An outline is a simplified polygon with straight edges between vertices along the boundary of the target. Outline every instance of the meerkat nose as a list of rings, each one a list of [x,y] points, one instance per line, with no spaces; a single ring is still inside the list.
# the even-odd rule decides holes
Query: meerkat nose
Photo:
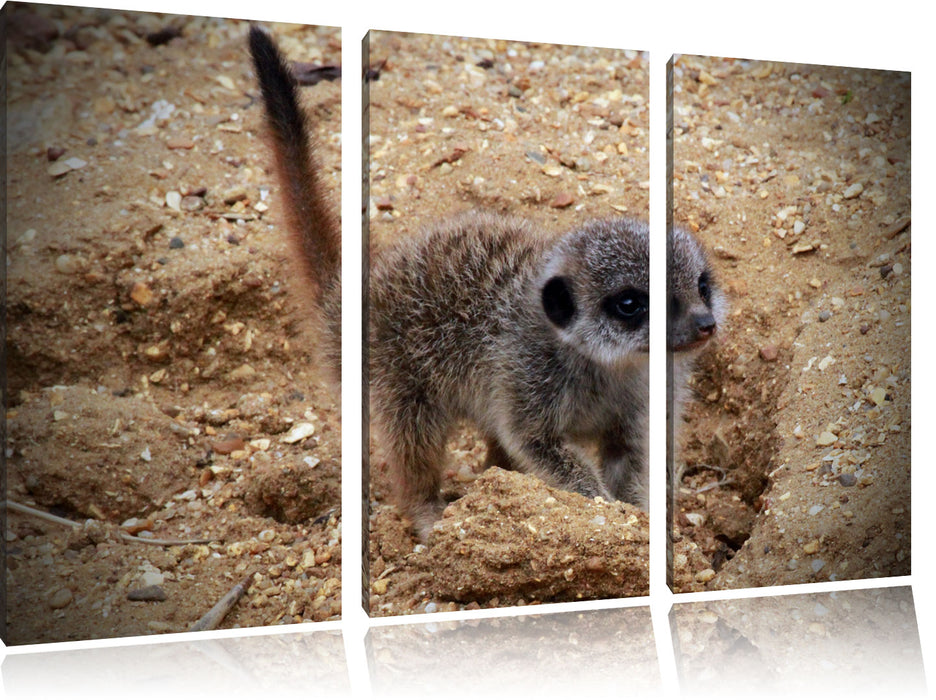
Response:
[[[714,318],[711,314],[703,314],[695,317],[697,333],[700,338],[707,338],[714,334],[716,330],[716,322]]]

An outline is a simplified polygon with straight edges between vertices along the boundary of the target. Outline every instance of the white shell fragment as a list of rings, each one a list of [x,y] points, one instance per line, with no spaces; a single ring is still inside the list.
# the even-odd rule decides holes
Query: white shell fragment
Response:
[[[313,424],[305,422],[295,425],[286,435],[281,438],[281,442],[288,444],[293,444],[309,437],[314,434],[315,430]]]

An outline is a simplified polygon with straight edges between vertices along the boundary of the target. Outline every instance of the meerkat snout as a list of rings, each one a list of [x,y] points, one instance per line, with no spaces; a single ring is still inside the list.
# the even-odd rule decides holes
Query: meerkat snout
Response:
[[[715,281],[710,262],[700,242],[688,232],[675,227],[670,234],[668,267],[667,344],[669,352],[685,353],[703,348],[716,333],[726,314],[725,296]]]

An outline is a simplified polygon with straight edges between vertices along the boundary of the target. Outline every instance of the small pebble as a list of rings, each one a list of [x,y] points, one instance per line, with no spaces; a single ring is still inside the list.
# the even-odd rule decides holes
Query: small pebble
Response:
[[[843,473],[838,478],[840,484],[845,487],[850,487],[854,486],[857,482],[857,478],[854,474],[850,473]]]
[[[225,192],[222,198],[225,204],[232,205],[239,201],[247,200],[248,196],[246,189],[242,187],[236,187]]]
[[[167,595],[163,589],[157,585],[150,585],[145,587],[129,591],[127,595],[128,600],[135,601],[154,601],[159,602],[167,600]]]
[[[57,271],[63,274],[73,274],[81,269],[81,260],[68,254],[64,254],[57,257],[55,261],[55,264]]]
[[[227,378],[233,381],[239,381],[249,379],[256,374],[256,370],[249,364],[243,364],[228,373]]]
[[[855,198],[862,193],[864,189],[862,184],[859,182],[854,183],[845,190],[842,195],[844,199],[851,199]]]
[[[73,170],[79,169],[87,165],[87,162],[79,158],[73,157],[63,161],[57,159],[47,170],[48,173],[54,177],[60,177]]]
[[[777,346],[772,344],[764,345],[760,350],[760,355],[763,360],[770,362],[772,362],[776,360],[778,356],[778,351]]]
[[[166,205],[171,209],[175,211],[181,211],[182,194],[177,191],[170,191],[166,193],[165,198]]]
[[[180,208],[184,211],[197,211],[204,207],[205,203],[204,199],[202,197],[193,195],[188,195],[183,197],[180,204]]]
[[[166,145],[171,150],[183,149],[185,150],[192,149],[195,144],[191,139],[181,137],[177,138],[171,138],[167,140]]]
[[[555,197],[550,203],[549,206],[553,208],[565,208],[573,204],[575,200],[573,196],[566,192],[562,192]]]
[[[309,437],[314,434],[315,430],[313,424],[305,422],[295,425],[292,430],[280,439],[282,443],[292,444]]]
[[[70,589],[66,588],[62,588],[55,592],[49,599],[49,604],[52,609],[60,609],[69,605],[72,601],[73,595]]]
[[[831,318],[831,312],[827,310],[822,310],[818,315],[818,319],[820,322],[824,322]]]
[[[243,450],[245,447],[245,441],[238,436],[230,436],[222,440],[211,443],[212,450],[217,454],[226,455],[238,450]]]
[[[175,236],[170,239],[169,244],[169,249],[181,249],[185,247],[184,241],[178,236]]]
[[[148,285],[143,282],[136,282],[133,287],[130,293],[130,298],[141,306],[146,306],[151,303],[155,295]]]
[[[604,572],[607,568],[605,561],[599,556],[593,556],[586,560],[584,564],[585,571],[596,572]]]
[[[705,516],[699,513],[686,513],[685,516],[688,521],[695,527],[700,527],[704,524]]]

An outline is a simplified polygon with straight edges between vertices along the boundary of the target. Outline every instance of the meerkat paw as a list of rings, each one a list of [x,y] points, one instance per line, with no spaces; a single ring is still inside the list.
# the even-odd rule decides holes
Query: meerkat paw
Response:
[[[439,499],[434,501],[407,508],[407,515],[411,522],[411,526],[416,535],[417,540],[422,544],[428,545],[430,535],[433,531],[435,524],[441,519],[443,510],[447,504],[443,500]]]

